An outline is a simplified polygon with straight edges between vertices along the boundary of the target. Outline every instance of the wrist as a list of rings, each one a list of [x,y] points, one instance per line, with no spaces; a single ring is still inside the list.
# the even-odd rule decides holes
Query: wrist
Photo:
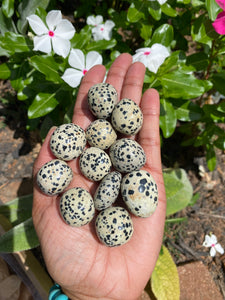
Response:
[[[63,290],[59,285],[55,283],[51,288],[49,292],[49,296],[48,300],[97,300],[101,299],[108,300],[114,300],[111,298],[94,297],[87,295],[81,294],[77,294],[76,292],[76,295],[70,291],[66,290]],[[140,297],[132,299],[133,300],[139,300],[143,299],[141,295]],[[113,299],[116,300],[118,299]]]

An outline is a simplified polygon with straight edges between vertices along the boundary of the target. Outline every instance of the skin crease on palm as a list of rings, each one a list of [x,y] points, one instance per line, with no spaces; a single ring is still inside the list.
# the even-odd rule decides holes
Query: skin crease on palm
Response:
[[[128,54],[122,54],[113,63],[107,75],[106,81],[114,86],[118,93],[119,99],[130,98],[140,105],[143,112],[144,118],[142,129],[135,138],[142,146],[146,154],[147,160],[144,169],[151,173],[157,183],[159,194],[159,204],[153,215],[148,218],[140,218],[132,216],[134,231],[133,235],[129,242],[121,246],[115,247],[108,247],[100,243],[95,233],[94,220],[89,224],[78,228],[69,226],[61,219],[59,211],[59,196],[48,197],[41,192],[34,183],[33,219],[47,268],[53,279],[61,286],[64,293],[71,299],[100,299],[135,300],[139,298],[149,279],[154,268],[161,247],[164,228],[166,205],[166,199],[161,167],[161,162],[159,128],[159,97],[157,91],[149,88],[142,96],[142,91],[145,69],[142,63],[132,63],[132,57]],[[105,74],[105,66],[97,65],[86,73],[81,83],[74,110],[73,121],[85,130],[94,118],[89,111],[87,101],[87,93],[90,87],[104,80]],[[89,180],[84,178],[80,172],[78,165],[78,159],[68,162],[73,171],[73,179],[69,187],[82,187],[88,190],[93,195],[97,185]],[[49,149],[49,139],[54,129],[52,128],[47,136],[34,165],[34,177],[43,164],[54,158]]]

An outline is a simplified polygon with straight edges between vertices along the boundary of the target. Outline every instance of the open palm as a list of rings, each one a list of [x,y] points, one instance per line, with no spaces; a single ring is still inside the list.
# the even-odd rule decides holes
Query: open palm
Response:
[[[132,63],[132,57],[128,54],[122,54],[115,60],[108,73],[106,81],[115,87],[120,98],[130,98],[141,106],[144,117],[144,122],[141,130],[135,138],[142,146],[146,154],[146,163],[143,168],[152,174],[158,186],[159,194],[159,204],[154,214],[148,218],[140,218],[132,216],[134,233],[130,241],[122,246],[111,248],[100,243],[95,233],[94,221],[87,225],[77,228],[68,226],[60,217],[59,208],[59,196],[46,196],[34,185],[33,220],[39,239],[47,268],[53,279],[62,287],[64,292],[72,299],[110,299],[127,300],[138,299],[148,280],[155,266],[162,240],[164,226],[166,203],[164,185],[162,176],[161,165],[159,130],[159,99],[158,94],[154,89],[147,90],[142,97],[142,89],[145,71],[143,63]],[[87,101],[87,93],[90,87],[95,84],[103,81],[105,74],[104,66],[99,65],[92,68],[84,77],[81,84],[74,109],[73,121],[85,130],[94,118],[89,111]],[[74,174],[73,179],[69,187],[82,187],[88,190],[93,195],[96,188],[96,183],[84,178],[80,172],[77,159],[69,162]],[[54,158],[49,149],[49,141],[53,128],[47,136],[34,166],[34,177],[44,163]]]

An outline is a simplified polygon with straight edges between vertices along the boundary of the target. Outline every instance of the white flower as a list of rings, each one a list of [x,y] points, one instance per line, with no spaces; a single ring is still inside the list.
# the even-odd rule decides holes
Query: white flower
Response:
[[[160,44],[156,43],[150,48],[141,48],[135,51],[137,53],[133,55],[133,62],[137,62],[137,61],[141,62],[152,72],[157,73],[158,69],[162,64],[164,61],[170,54],[166,47]]]
[[[166,0],[157,0],[157,2],[161,5],[162,5],[166,2],[168,1]],[[151,1],[156,1],[154,0],[148,0]]]
[[[225,253],[224,252],[224,249],[222,247],[218,242],[217,244],[217,237],[213,234],[209,235],[206,235],[205,237],[205,241],[203,242],[203,246],[207,247],[211,247],[210,252],[210,254],[213,258],[216,254],[216,251],[220,253],[221,254]]]
[[[112,36],[112,30],[115,25],[114,21],[108,20],[103,24],[99,24],[92,29],[92,31],[93,37],[95,41],[102,40],[110,40]]]
[[[58,10],[51,10],[46,17],[46,21],[47,27],[41,19],[41,18],[34,14],[27,17],[30,26],[34,32],[37,36],[34,37],[34,50],[41,51],[45,53],[50,53],[52,50],[57,54],[65,58],[69,54],[70,48],[70,42],[69,40],[73,37],[75,33],[75,29],[71,23],[67,19],[62,19],[62,13]]]
[[[89,25],[96,26],[103,23],[103,17],[101,15],[97,15],[95,18],[95,16],[91,16],[87,17],[87,24]]]
[[[69,85],[74,88],[78,86],[80,83],[82,78],[86,73],[89,70],[94,66],[98,64],[102,64],[102,57],[99,53],[95,51],[91,51],[87,53],[86,57],[86,61],[84,54],[81,50],[77,49],[72,49],[70,53],[68,61],[71,68],[66,69],[62,77],[61,78]]]

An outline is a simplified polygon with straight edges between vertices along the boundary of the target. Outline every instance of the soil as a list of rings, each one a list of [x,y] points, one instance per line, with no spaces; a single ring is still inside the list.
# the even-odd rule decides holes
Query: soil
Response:
[[[214,258],[209,255],[209,248],[202,246],[206,234],[215,234],[219,243],[225,248],[225,207],[224,202],[225,196],[225,154],[221,151],[216,151],[217,159],[217,164],[215,169],[212,173],[208,170],[204,153],[201,149],[182,148],[175,142],[180,138],[174,136],[171,140],[166,141],[162,149],[162,159],[167,167],[177,167],[185,169],[192,184],[194,195],[197,199],[192,204],[173,216],[173,218],[187,218],[187,220],[181,223],[176,223],[166,227],[164,243],[167,245],[174,259],[175,263],[179,266],[198,261],[202,262],[208,269],[222,296],[221,299],[225,299],[225,254],[222,255],[218,254]]]
[[[193,186],[195,198],[195,202],[190,206],[171,217],[186,217],[186,221],[166,226],[164,242],[169,249],[174,259],[175,263],[179,266],[198,261],[203,263],[207,268],[221,295],[221,299],[225,297],[225,255],[217,255],[213,259],[209,254],[209,248],[202,246],[206,234],[212,233],[216,235],[219,243],[225,248],[225,208],[224,204],[225,186],[225,152],[217,151],[217,166],[213,172],[209,172],[207,168],[203,149],[180,148],[177,144],[177,136],[164,141],[162,151],[163,165],[166,167],[177,167],[185,169]],[[0,203],[4,203],[13,199],[19,196],[32,193],[32,165],[41,147],[40,138],[36,132],[27,132],[23,114],[16,110],[15,106],[7,105],[0,103],[0,167],[1,171],[0,176]],[[0,97],[5,99],[14,98],[13,92],[7,82],[0,82]]]

